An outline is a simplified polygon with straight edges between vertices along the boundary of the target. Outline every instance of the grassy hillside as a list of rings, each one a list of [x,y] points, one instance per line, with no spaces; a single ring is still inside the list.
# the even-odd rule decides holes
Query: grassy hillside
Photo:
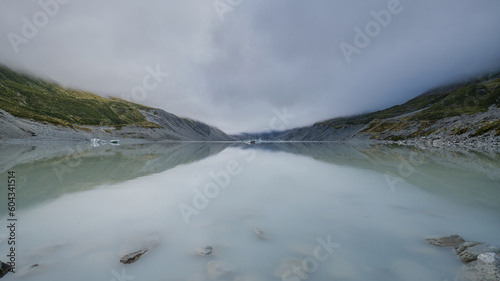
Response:
[[[379,119],[384,119],[391,118],[422,109],[430,105],[438,102],[444,98],[444,95],[434,94],[432,95],[427,95],[415,98],[401,105],[394,106],[390,108],[383,110],[371,113],[348,117],[337,118],[318,123],[322,125],[328,125],[336,128],[348,125],[354,125],[367,124],[374,120]]]
[[[489,108],[500,108],[500,79],[498,74],[478,81],[471,81],[439,88],[419,96],[401,105],[394,106],[384,110],[356,116],[337,118],[318,123],[316,125],[328,126],[334,129],[355,125],[368,125],[360,132],[370,134],[373,139],[381,139],[396,140],[429,135],[435,131],[431,126],[442,118],[475,114],[482,112],[487,112]],[[500,135],[500,121],[496,120],[483,124],[472,136],[478,136],[494,130]],[[399,136],[391,134],[403,130],[411,130],[412,134],[405,136]],[[456,135],[469,129],[465,126],[456,129]]]
[[[414,115],[409,119],[413,120],[426,120],[430,121],[442,118],[462,115],[465,114],[474,114],[480,112],[486,112],[490,106],[500,107],[500,78],[489,81],[485,81],[464,86],[458,89],[445,94],[443,98],[438,102],[434,103],[428,108]]]
[[[317,123],[323,125],[328,125],[334,127],[349,125],[367,124],[376,119],[383,120],[422,110],[407,118],[410,120],[427,121],[432,121],[442,118],[487,111],[489,106],[494,105],[500,108],[500,78],[490,80],[482,81],[472,81],[468,83],[462,83],[458,86],[454,85],[437,89],[419,96],[401,105],[397,105],[387,109],[371,113],[348,117],[336,118]]]
[[[17,117],[29,119],[40,122],[64,126],[93,125],[112,126],[119,127],[133,124],[146,127],[158,127],[158,125],[147,121],[137,109],[146,109],[146,107],[118,99],[107,99],[88,92],[64,88],[54,83],[48,82],[22,74],[17,73],[5,67],[0,65],[0,108]]]

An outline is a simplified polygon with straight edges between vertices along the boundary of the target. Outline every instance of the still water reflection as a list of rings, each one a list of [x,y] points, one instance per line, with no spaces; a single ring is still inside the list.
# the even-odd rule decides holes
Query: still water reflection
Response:
[[[3,189],[7,189],[7,171],[16,171],[17,184],[16,273],[4,276],[8,280],[300,280],[454,280],[461,264],[449,250],[427,245],[423,240],[428,236],[458,234],[467,239],[500,244],[500,158],[499,154],[419,149],[402,147],[290,143],[258,146],[188,143],[158,144],[91,147],[86,145],[62,144],[26,145],[2,145],[0,169]],[[131,265],[120,264],[120,257],[149,237],[159,240],[160,244]],[[7,195],[3,190],[0,194],[0,217],[2,225],[7,225]],[[0,230],[0,253],[8,253],[7,230]],[[208,255],[197,255],[209,245],[214,250]],[[307,270],[296,269],[304,262]]]

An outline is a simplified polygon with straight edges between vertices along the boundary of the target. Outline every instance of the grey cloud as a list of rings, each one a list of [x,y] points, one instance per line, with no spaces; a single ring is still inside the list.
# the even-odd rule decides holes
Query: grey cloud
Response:
[[[297,116],[286,127],[303,126],[323,119],[375,110],[403,102],[434,86],[495,69],[500,66],[500,17],[500,2],[495,0],[474,1],[470,0],[415,1],[401,0],[402,13],[392,16],[389,24],[358,54],[353,54],[348,64],[339,46],[342,41],[354,45],[354,27],[364,28],[373,18],[369,11],[386,9],[391,0],[339,1],[323,0],[312,1],[290,0],[244,0],[221,20],[210,1],[192,3],[185,1],[95,1],[71,0],[26,44],[21,45],[19,54],[15,54],[7,38],[9,32],[20,33],[23,16],[29,18],[40,9],[38,1],[0,1],[0,61],[9,65],[29,70],[72,87],[87,89],[102,95],[124,95],[140,84],[146,72],[145,68],[159,66],[171,75],[150,92],[142,103],[206,122],[231,133],[268,129],[275,108],[287,107],[289,112]]]

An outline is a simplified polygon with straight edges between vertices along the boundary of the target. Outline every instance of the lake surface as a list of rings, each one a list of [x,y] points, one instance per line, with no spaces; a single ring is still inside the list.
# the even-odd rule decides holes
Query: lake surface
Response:
[[[467,240],[487,242],[500,245],[500,154],[467,152],[387,146],[297,143],[264,144],[255,146],[222,144],[180,143],[92,147],[88,144],[25,144],[0,144],[1,162],[0,225],[0,260],[6,261],[9,250],[7,182],[8,171],[16,171],[16,274],[6,274],[4,280],[154,280],[438,280],[462,280],[459,275],[460,263],[450,248],[440,248],[426,244],[426,237],[459,234]],[[124,265],[119,262],[121,256],[150,241],[161,243],[132,264]],[[214,249],[210,255],[196,255],[208,245]]]

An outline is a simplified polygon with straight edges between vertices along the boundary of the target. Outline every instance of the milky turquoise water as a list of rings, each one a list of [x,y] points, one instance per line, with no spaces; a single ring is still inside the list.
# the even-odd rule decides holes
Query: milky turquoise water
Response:
[[[2,146],[1,189],[7,189],[7,171],[16,170],[17,183],[16,273],[5,275],[4,280],[299,280],[458,280],[460,264],[451,249],[426,245],[424,238],[459,233],[464,239],[500,244],[500,168],[498,155],[476,153],[423,150],[400,147],[314,144],[282,144],[258,146],[231,146],[223,144],[161,144],[134,146],[39,145]],[[120,264],[120,257],[148,239],[159,240],[160,244],[129,265]],[[0,260],[6,261],[8,231],[3,226],[0,231]],[[2,190],[0,201],[0,224],[7,225],[7,198]],[[195,255],[197,250],[208,245],[214,248],[209,256]],[[254,229],[262,231],[265,239],[258,239]]]

